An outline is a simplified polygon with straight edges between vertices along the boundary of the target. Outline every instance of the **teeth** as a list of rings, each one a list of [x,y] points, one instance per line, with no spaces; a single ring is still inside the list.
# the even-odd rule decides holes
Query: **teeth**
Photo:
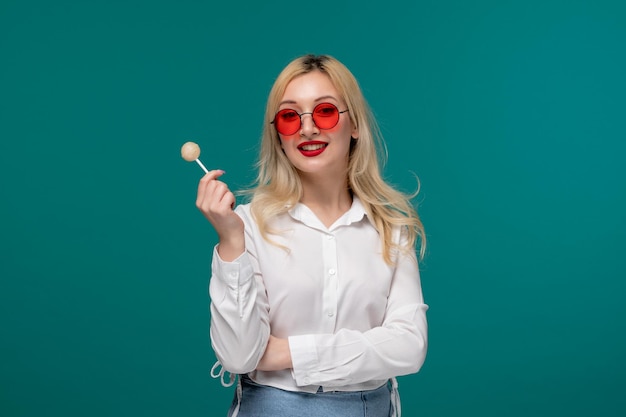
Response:
[[[301,149],[307,151],[312,151],[320,149],[326,146],[325,144],[308,144],[302,146]]]

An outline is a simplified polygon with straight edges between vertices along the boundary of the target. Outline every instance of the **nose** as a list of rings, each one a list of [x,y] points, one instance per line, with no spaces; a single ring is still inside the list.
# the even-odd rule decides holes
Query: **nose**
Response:
[[[300,135],[303,136],[308,137],[319,133],[319,129],[315,124],[312,117],[312,113],[303,113],[301,116],[301,126]]]

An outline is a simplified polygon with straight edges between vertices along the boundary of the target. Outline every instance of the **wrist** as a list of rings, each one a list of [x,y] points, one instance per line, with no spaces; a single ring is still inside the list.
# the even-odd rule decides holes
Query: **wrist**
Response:
[[[220,237],[218,247],[217,246],[218,253],[221,259],[227,262],[232,261],[240,256],[245,250],[245,242],[243,236],[240,238],[224,238]]]
[[[282,363],[284,367],[284,369],[290,369],[293,367],[290,348],[288,339],[282,339]]]

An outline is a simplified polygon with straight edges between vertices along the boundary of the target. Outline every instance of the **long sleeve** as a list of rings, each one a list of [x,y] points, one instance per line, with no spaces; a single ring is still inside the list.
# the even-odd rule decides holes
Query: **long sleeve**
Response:
[[[255,256],[252,242],[246,237],[246,250],[242,255],[232,262],[225,262],[218,257],[217,245],[213,252],[212,275],[209,287],[209,292],[211,300],[211,326],[210,330],[212,346],[224,369],[232,373],[247,373],[255,369],[265,350],[270,332],[270,328],[268,316],[268,304],[261,275],[257,271]]]
[[[333,334],[310,334],[288,337],[294,366],[292,372],[298,386],[321,385],[328,387],[335,387],[375,380],[383,380],[388,378],[417,372],[424,362],[427,349],[427,329],[426,312],[428,307],[423,301],[417,261],[414,254],[407,254],[399,259],[394,271],[383,322],[381,326],[364,331],[341,329]],[[359,314],[357,309],[353,314]]]

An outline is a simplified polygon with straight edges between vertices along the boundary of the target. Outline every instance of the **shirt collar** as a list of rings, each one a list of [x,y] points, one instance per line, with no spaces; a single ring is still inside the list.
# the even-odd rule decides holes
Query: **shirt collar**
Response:
[[[359,198],[353,195],[353,200],[350,209],[339,218],[330,228],[326,228],[313,212],[305,205],[301,203],[296,204],[288,210],[288,213],[293,219],[301,222],[308,226],[323,230],[331,230],[343,226],[348,226],[353,223],[361,221],[366,215],[365,210]]]

